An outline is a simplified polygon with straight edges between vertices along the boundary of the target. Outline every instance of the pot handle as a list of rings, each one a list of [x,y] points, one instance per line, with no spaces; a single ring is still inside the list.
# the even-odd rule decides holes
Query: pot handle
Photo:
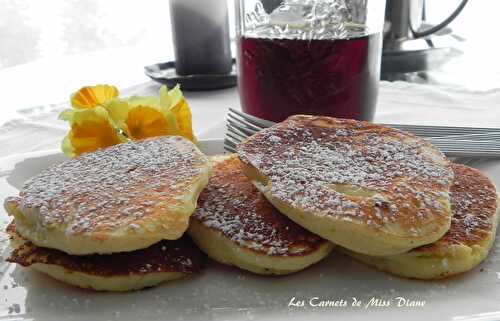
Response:
[[[452,14],[449,16],[443,21],[437,25],[430,28],[426,30],[422,31],[411,30],[414,37],[417,38],[425,37],[434,33],[444,28],[445,27],[455,19],[461,12],[465,6],[467,4],[468,0],[462,0],[462,1]]]

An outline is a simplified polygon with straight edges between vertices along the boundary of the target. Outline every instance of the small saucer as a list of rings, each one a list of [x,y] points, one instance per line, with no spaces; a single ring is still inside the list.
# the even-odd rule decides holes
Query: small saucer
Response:
[[[165,84],[170,88],[174,87],[177,83],[181,85],[182,90],[191,91],[202,91],[229,88],[237,85],[237,81],[235,60],[234,58],[231,72],[227,74],[197,75],[177,75],[175,69],[175,62],[172,61],[163,63],[159,63],[144,67],[145,73],[148,76],[152,79],[160,83]]]

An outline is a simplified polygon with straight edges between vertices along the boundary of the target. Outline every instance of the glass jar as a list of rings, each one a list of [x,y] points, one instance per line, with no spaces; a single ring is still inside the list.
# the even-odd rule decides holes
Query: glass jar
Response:
[[[382,35],[385,7],[385,0],[236,0],[237,29],[237,45],[238,81],[239,93],[243,111],[258,117],[274,121],[281,121],[293,114],[304,114],[321,115],[362,120],[373,120],[377,99],[381,57]]]

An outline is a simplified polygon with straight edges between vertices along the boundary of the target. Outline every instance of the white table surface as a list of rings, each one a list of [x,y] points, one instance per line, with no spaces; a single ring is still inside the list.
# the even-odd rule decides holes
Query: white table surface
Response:
[[[500,127],[500,89],[487,92],[471,92],[461,91],[450,88],[401,82],[381,82],[377,111],[375,118],[377,122],[395,123],[467,126]],[[62,109],[68,107],[67,103],[59,103],[21,109],[13,112],[0,128],[0,158],[14,154],[57,148],[67,129],[67,124],[57,119],[57,115]],[[239,108],[239,101],[236,88],[206,92],[184,92],[191,107],[193,115],[193,126],[198,138],[220,138],[224,136],[225,130],[225,116],[229,107]],[[122,90],[123,95],[136,94],[154,94],[159,88],[158,84],[151,82],[144,83]]]

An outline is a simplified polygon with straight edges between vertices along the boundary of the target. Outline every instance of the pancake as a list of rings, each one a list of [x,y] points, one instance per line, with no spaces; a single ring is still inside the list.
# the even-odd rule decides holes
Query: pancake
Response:
[[[299,271],[317,262],[329,254],[333,247],[331,243],[313,234],[302,228],[277,211],[241,172],[241,164],[236,155],[213,158],[214,164],[214,172],[205,190],[201,193],[198,203],[198,208],[191,217],[188,232],[199,247],[211,258],[222,263],[235,266],[259,274],[287,274]]]
[[[208,159],[188,140],[174,135],[117,145],[81,156],[52,166],[27,181],[22,188],[18,197],[10,197],[5,200],[5,207],[8,213],[14,216],[17,230],[22,236],[38,246],[58,249],[69,254],[82,255],[97,253],[104,254],[141,249],[156,243],[163,239],[179,239],[187,228],[190,216],[195,208],[198,195],[208,182],[211,169]]]
[[[451,226],[448,232],[437,242],[414,249],[407,253],[384,257],[373,257],[350,252],[346,253],[369,265],[374,266],[381,270],[404,277],[423,279],[438,279],[465,272],[472,269],[485,259],[495,239],[497,224],[499,217],[499,202],[496,189],[492,182],[477,170],[463,165],[453,164],[455,179],[450,191],[451,195],[451,206],[453,214]]]
[[[259,188],[273,205],[292,220],[315,234],[353,251],[370,255],[392,255],[406,252],[413,248],[436,241],[443,236],[450,227],[451,219],[449,188],[453,179],[453,173],[449,166],[449,162],[439,150],[423,139],[402,131],[365,122],[317,116],[298,115],[250,137],[238,145],[238,153],[243,165],[243,171]]]
[[[153,286],[163,282],[180,278],[200,271],[204,264],[204,258],[201,252],[187,236],[171,241],[163,240],[147,248],[130,252],[107,255],[100,255],[96,254],[79,256],[67,254],[58,250],[39,247],[28,241],[16,232],[15,224],[11,223],[6,230],[11,235],[11,244],[13,251],[7,261],[35,269],[63,282],[79,287],[102,291],[130,291]]]

